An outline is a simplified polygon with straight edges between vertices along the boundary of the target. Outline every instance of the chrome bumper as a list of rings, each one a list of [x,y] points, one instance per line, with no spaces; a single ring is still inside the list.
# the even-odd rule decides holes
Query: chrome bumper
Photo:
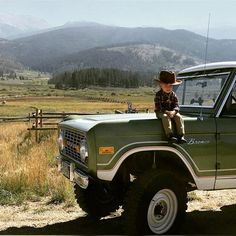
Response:
[[[58,165],[58,171],[60,172],[69,179],[70,179],[70,181],[75,183],[79,185],[81,188],[85,189],[88,187],[89,181],[89,177],[84,173],[80,170],[75,168],[75,164],[68,161],[62,161],[62,159],[59,155],[59,157],[57,157]]]

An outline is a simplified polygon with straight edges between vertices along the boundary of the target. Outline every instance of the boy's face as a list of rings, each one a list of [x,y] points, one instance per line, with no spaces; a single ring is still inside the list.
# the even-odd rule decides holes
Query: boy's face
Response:
[[[173,85],[169,84],[167,84],[160,82],[160,88],[166,93],[170,93],[173,89]]]

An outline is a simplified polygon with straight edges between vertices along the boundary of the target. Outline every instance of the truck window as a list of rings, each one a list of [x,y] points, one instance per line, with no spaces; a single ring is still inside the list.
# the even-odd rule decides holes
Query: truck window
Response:
[[[236,82],[230,94],[228,99],[227,100],[222,114],[225,115],[236,115]]]
[[[216,102],[228,75],[228,72],[227,74],[207,75],[196,77],[197,78],[192,77],[182,78],[183,82],[176,90],[177,96],[178,96],[180,105],[185,106],[191,106],[195,107],[197,106],[210,107],[210,108],[214,107],[214,106]]]

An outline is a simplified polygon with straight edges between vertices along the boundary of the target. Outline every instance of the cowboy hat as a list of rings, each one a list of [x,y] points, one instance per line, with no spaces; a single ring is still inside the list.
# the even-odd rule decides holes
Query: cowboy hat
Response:
[[[180,80],[176,80],[176,77],[175,72],[171,71],[164,70],[160,71],[159,76],[159,78],[155,78],[154,80],[167,84],[174,85],[178,85],[182,83],[182,81]]]

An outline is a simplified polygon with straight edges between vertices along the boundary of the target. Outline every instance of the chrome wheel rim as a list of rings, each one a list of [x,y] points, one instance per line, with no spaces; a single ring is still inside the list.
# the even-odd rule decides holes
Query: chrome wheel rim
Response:
[[[176,218],[178,207],[178,203],[177,198],[175,194],[172,190],[168,189],[162,189],[155,194],[151,200],[149,205],[147,215],[147,219],[148,225],[151,231],[156,234],[162,234],[167,232],[172,226]]]

